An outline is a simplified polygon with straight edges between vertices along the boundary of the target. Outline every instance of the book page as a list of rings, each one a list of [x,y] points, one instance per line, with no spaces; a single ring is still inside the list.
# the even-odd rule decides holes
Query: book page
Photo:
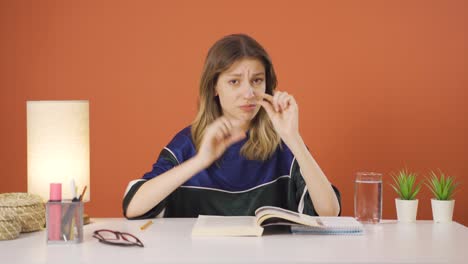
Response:
[[[265,206],[257,209],[255,213],[256,217],[257,224],[261,226],[271,225],[278,224],[286,225],[299,224],[310,226],[320,226],[320,223],[313,217],[308,215],[302,214],[281,208],[277,207],[269,206]]]

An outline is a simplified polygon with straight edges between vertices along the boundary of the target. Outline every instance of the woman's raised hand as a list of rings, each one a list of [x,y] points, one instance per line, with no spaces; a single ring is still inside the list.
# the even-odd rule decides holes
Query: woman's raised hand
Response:
[[[236,120],[231,120],[223,116],[222,116],[206,127],[204,135],[197,155],[206,167],[208,167],[222,155],[229,146],[238,141],[242,140],[246,136],[244,131],[239,128],[240,122]]]
[[[299,135],[298,122],[298,107],[294,97],[286,92],[276,91],[273,96],[265,93],[257,96],[258,102],[266,111],[268,115],[272,122],[275,129],[286,144]]]

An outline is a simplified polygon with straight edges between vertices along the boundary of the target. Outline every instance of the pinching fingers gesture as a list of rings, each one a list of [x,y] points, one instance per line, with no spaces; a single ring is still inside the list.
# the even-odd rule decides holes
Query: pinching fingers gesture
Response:
[[[198,155],[199,155],[207,166],[208,166],[222,155],[227,148],[232,144],[244,138],[245,138],[245,133],[238,127],[240,123],[236,120],[232,120],[222,116],[209,125],[207,127],[201,143]]]
[[[294,97],[286,92],[276,91],[273,96],[266,93],[258,96],[258,102],[266,111],[273,124],[273,125],[280,136],[285,142],[290,140],[291,138],[299,135],[298,124],[298,107]]]

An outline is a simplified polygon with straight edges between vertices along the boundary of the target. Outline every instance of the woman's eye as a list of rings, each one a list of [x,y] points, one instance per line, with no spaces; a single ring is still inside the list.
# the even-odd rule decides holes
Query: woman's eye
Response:
[[[253,80],[254,84],[258,85],[262,83],[263,83],[263,79],[262,78],[258,78],[254,80],[254,82]]]
[[[240,82],[237,80],[230,80],[228,83],[232,85],[236,85]]]

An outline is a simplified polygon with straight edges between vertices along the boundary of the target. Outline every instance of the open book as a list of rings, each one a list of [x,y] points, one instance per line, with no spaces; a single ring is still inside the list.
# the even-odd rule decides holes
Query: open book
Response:
[[[326,234],[353,233],[362,233],[362,225],[352,217],[315,217],[272,206],[264,206],[259,208],[255,212],[255,216],[221,216],[199,215],[199,216],[192,230],[192,236],[261,236],[265,226],[278,225],[282,225],[291,226],[293,232]]]

